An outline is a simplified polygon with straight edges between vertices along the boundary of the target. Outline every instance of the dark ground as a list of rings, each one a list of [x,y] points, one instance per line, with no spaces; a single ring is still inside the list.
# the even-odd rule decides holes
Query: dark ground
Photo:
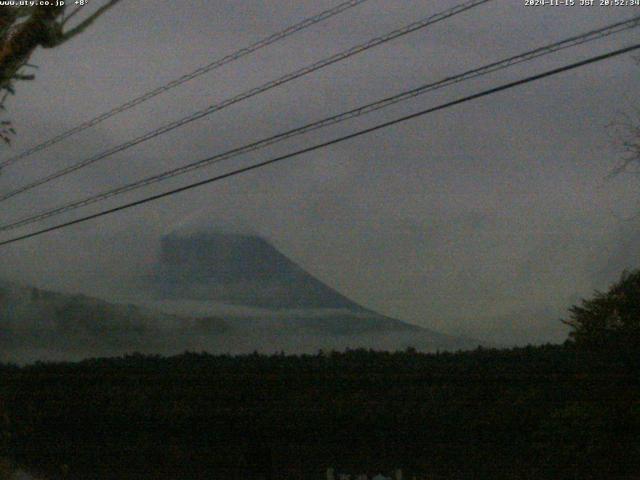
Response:
[[[3,454],[53,479],[261,479],[323,479],[327,466],[349,473],[388,471],[402,467],[406,479],[415,474],[427,479],[640,479],[640,385],[638,373],[613,357],[595,357],[566,346],[545,346],[508,350],[482,350],[453,354],[384,353],[359,350],[340,354],[320,354],[313,356],[215,356],[189,353],[169,358],[135,355],[122,358],[90,360],[71,364],[39,364],[20,368],[7,365],[0,367],[0,408],[5,409]]]

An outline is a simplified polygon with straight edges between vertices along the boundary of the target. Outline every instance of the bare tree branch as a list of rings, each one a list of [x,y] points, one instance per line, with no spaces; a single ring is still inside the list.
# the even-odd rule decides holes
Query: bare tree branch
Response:
[[[47,48],[54,48],[73,38],[86,30],[102,15],[117,4],[121,0],[108,0],[106,3],[73,28],[65,32],[64,27],[83,7],[78,7],[65,17],[65,6],[36,6],[4,7],[0,8],[0,91],[4,91],[4,95],[0,103],[0,109],[4,110],[4,102],[8,94],[15,94],[14,83],[18,81],[26,81],[35,79],[34,74],[27,74],[20,72],[23,67],[29,66],[28,61],[33,53],[38,47]],[[0,140],[7,143],[10,135],[14,132],[9,121],[0,122]]]
[[[611,179],[625,172],[635,172],[634,165],[640,166],[640,112],[636,111],[633,116],[628,113],[623,113],[619,114],[619,119],[608,125],[608,129],[613,139],[613,143],[617,148],[621,155],[621,161],[611,170],[606,179]]]
[[[61,37],[57,43],[52,46],[56,46],[67,41],[77,35],[83,32],[101,16],[105,13],[111,8],[122,0],[110,0],[110,1],[98,9],[90,16],[78,25],[69,31],[62,34]]]
[[[62,23],[60,24],[64,25],[69,21],[87,5],[86,3],[81,5],[80,5],[76,8],[60,22]]]

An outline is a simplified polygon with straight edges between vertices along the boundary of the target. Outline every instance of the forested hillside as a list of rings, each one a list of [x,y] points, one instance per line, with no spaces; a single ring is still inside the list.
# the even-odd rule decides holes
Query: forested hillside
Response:
[[[475,348],[480,342],[471,339],[446,335],[399,321],[373,312],[332,309],[284,310],[274,311],[206,303],[203,312],[193,313],[199,305],[187,302],[181,314],[163,313],[175,306],[174,302],[160,302],[142,306],[125,303],[114,303],[83,295],[69,295],[0,281],[0,362],[28,363],[37,360],[79,360],[89,357],[116,356],[134,352],[153,354],[174,355],[188,350],[238,354],[256,351],[271,353],[283,350],[289,353],[310,353],[322,348],[340,350],[359,347],[395,350],[411,346],[424,351],[447,349]]]
[[[464,353],[419,354],[413,351],[386,353],[362,350],[302,356],[217,356],[189,353],[169,358],[137,355],[64,364],[39,364],[22,368],[5,365],[1,371],[0,394],[6,413],[6,450],[16,462],[47,474],[50,479],[177,479],[223,478],[322,479],[328,466],[343,472],[388,472],[401,467],[406,474],[431,479],[633,479],[640,467],[640,382],[624,362],[581,353],[569,345],[503,350],[480,350]]]

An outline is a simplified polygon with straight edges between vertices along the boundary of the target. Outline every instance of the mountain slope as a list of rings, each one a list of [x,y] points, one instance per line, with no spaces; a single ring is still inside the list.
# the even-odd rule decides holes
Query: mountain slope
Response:
[[[370,348],[378,350],[395,350],[413,347],[423,351],[467,349],[476,347],[478,343],[471,340],[449,336],[412,326],[380,316],[317,311],[291,313],[258,311],[251,315],[227,314],[223,316],[182,316],[166,314],[149,308],[111,303],[80,295],[68,295],[6,283],[0,283],[0,362],[28,363],[38,360],[77,360],[89,357],[122,355],[133,352],[163,354],[167,355],[180,353],[186,350],[216,353],[249,353],[255,351],[270,353],[285,351],[289,353],[314,353],[320,350],[344,350],[348,348]]]
[[[185,235],[171,234],[162,239],[159,265],[155,280],[156,294],[163,299],[176,299],[205,300],[231,304],[275,309],[292,308],[322,308],[345,309],[364,312],[363,308],[312,276],[259,236],[209,232]]]
[[[157,270],[150,280],[147,291],[131,291],[116,298],[113,303],[81,295],[69,295],[0,282],[0,361],[26,362],[41,359],[69,360],[89,357],[119,355],[136,351],[143,353],[174,354],[187,350],[220,353],[276,352],[283,350],[290,353],[313,353],[319,350],[343,350],[349,348],[370,348],[380,350],[396,350],[411,347],[426,351],[474,348],[479,343],[467,339],[445,335],[378,314],[357,304],[315,278],[258,236],[208,232],[185,235],[169,235],[162,240]]]

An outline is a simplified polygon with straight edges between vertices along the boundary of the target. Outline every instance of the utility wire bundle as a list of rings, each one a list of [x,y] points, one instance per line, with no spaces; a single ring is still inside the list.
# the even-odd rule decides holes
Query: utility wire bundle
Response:
[[[295,34],[307,28],[320,23],[361,4],[370,0],[349,0],[282,30],[239,50],[198,68],[193,71],[130,100],[89,120],[0,163],[0,168],[7,167],[33,154],[50,147],[82,131],[92,127],[114,116],[133,108],[138,105],[205,74]]]
[[[73,202],[1,225],[0,231],[7,231],[34,223],[119,195],[150,185],[226,160],[323,128],[356,118],[441,88],[482,76],[562,50],[613,35],[640,26],[640,15],[632,18],[556,42],[433,82],[361,106],[215,155]],[[525,84],[598,62],[640,49],[639,43],[584,60],[492,88],[380,124],[290,153],[167,191],[73,220],[0,242],[0,246],[80,223],[231,177],[379,130],[403,122]],[[393,39],[470,9],[491,0],[476,0],[467,2],[369,41],[244,93],[150,133],[157,136],[165,132],[165,127],[172,129],[211,113],[227,102],[244,100],[243,95],[252,96],[284,83]],[[64,175],[69,168],[79,169],[86,165],[86,160],[0,197],[0,201]],[[132,142],[141,138],[148,139],[147,134],[115,148],[130,148]],[[348,3],[354,5],[366,0],[342,3],[345,10]],[[99,156],[87,160],[97,161],[104,157]]]
[[[471,0],[388,33],[380,36],[285,75],[199,111],[128,141],[89,158],[83,160],[4,194],[0,194],[0,202],[4,201],[15,196],[79,170],[104,159],[174,130],[248,99],[334,64],[401,37],[427,27],[492,0]]]

